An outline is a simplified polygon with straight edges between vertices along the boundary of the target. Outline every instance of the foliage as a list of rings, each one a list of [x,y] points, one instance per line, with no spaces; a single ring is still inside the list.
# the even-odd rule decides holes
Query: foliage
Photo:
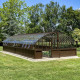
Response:
[[[0,51],[3,51],[3,47],[0,46]]]
[[[59,18],[60,14],[59,16],[60,12],[60,7],[58,3],[56,2],[52,2],[52,1],[48,4],[46,4],[45,9],[43,13],[42,19],[43,17],[41,24],[42,27],[44,27],[44,32],[53,32],[56,28],[56,24],[60,23],[59,22]]]
[[[37,4],[28,8],[28,24],[25,26],[27,26],[27,30],[25,31],[28,33],[35,33],[42,32],[40,28],[42,27],[40,27],[41,17],[43,12],[43,8],[42,10],[43,6],[40,2],[40,4]]]
[[[72,31],[76,28],[80,28],[79,25],[80,27],[80,12],[76,10],[72,10],[74,9],[71,7],[67,9],[66,8],[64,5],[62,8],[62,13],[60,21],[59,29],[61,30],[62,28],[62,31],[67,32],[65,33],[71,34]]]
[[[51,51],[43,51],[43,56],[46,57],[51,57]]]
[[[7,2],[3,3],[3,8],[0,8],[0,15],[1,13],[0,17],[1,19],[0,26],[2,27],[1,31],[2,29],[2,32],[10,36],[14,35],[21,32],[20,29],[21,31],[21,27],[19,26],[22,26],[24,22],[23,21],[22,19],[25,11],[24,8],[24,4],[26,6],[24,2],[19,0],[8,0],[10,1],[5,1]]]
[[[75,41],[79,41],[80,39],[80,29],[76,28],[73,32],[72,35]]]

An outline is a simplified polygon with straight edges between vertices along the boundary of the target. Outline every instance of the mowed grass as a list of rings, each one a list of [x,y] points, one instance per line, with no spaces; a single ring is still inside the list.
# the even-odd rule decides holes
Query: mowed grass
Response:
[[[18,58],[8,55],[1,53],[0,54],[0,80],[80,80],[80,60],[79,58],[77,59],[59,60],[44,62],[32,62]],[[78,50],[78,56],[80,56],[80,52]],[[0,47],[0,50],[2,50],[2,47]]]

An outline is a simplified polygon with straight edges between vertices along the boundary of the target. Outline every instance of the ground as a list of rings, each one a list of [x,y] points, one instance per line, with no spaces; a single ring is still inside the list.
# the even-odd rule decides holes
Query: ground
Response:
[[[5,54],[0,53],[0,80],[80,80],[80,58],[76,59],[60,60],[51,61],[45,62],[32,62],[18,58]],[[78,50],[78,56],[80,56],[80,52]],[[2,50],[2,47],[0,47],[0,50]]]

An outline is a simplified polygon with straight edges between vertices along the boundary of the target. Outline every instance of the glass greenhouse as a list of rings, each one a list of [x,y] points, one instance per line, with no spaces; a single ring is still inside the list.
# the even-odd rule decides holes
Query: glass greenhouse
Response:
[[[33,51],[33,52],[36,51],[37,51],[37,55],[40,51],[51,51],[55,49],[57,50],[64,49],[64,50],[67,49],[73,49],[74,48],[73,44],[74,46],[74,42],[73,38],[65,33],[57,32],[54,32],[50,33],[40,33],[30,34],[18,35],[12,36],[3,41],[3,46],[4,50],[8,51],[12,51],[16,53],[18,50],[18,53],[20,53],[22,48],[23,50],[22,54],[23,53],[26,53],[24,54],[30,53],[27,55],[31,55],[30,51],[34,50]],[[29,52],[25,52],[24,50],[27,50]]]

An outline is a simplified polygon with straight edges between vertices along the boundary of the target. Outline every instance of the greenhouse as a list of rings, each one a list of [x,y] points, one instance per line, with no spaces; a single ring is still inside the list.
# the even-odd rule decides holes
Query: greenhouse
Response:
[[[6,51],[11,52],[22,55],[36,59],[39,59],[43,57],[44,56],[43,51],[49,51],[49,57],[57,58],[58,56],[58,58],[62,57],[71,56],[76,56],[76,48],[74,46],[74,42],[73,38],[65,33],[57,32],[52,32],[50,33],[41,33],[29,34],[15,35],[10,37],[3,41],[3,50]]]

